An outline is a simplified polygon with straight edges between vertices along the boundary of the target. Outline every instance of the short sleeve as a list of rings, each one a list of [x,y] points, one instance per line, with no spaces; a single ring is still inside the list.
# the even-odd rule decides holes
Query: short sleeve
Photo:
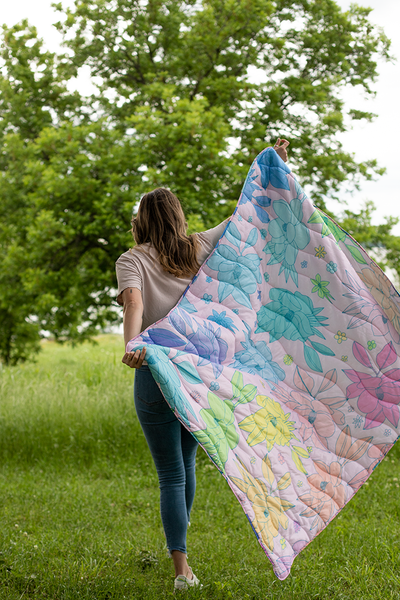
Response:
[[[208,254],[211,253],[218,241],[222,235],[229,220],[228,218],[217,226],[213,228],[203,232],[197,234],[198,239],[205,250]]]
[[[130,252],[122,254],[116,262],[116,274],[118,285],[117,302],[122,306],[123,304],[121,295],[124,290],[128,288],[136,288],[142,291],[142,276],[140,266],[138,262]]]

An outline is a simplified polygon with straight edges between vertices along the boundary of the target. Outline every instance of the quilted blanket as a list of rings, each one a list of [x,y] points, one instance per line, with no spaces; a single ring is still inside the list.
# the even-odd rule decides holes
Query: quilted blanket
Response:
[[[218,244],[175,307],[165,317],[128,343],[127,351],[146,347],[149,367],[172,411],[197,440],[222,474],[241,505],[279,580],[287,578],[295,556],[332,520],[360,488],[399,436],[400,371],[400,296],[382,271],[356,242],[308,199],[291,171],[272,149],[266,149],[253,161],[236,208]]]

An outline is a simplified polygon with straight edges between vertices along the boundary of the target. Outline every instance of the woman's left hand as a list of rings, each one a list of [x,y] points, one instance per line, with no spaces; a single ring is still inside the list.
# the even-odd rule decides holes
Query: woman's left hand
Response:
[[[145,357],[146,351],[146,347],[145,347],[141,350],[143,351],[138,350],[134,352],[125,353],[124,357],[122,358],[122,362],[128,366],[132,368],[139,368],[141,367]]]

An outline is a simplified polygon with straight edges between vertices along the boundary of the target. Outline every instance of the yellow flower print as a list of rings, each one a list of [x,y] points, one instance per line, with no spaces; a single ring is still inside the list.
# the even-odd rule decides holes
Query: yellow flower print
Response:
[[[293,357],[290,355],[286,354],[283,359],[284,364],[288,366],[292,364],[293,362]]]
[[[250,474],[242,463],[236,465],[243,479],[231,477],[232,481],[241,491],[245,493],[252,504],[254,512],[254,518],[252,521],[252,525],[261,538],[264,544],[273,552],[274,538],[278,535],[279,527],[287,530],[288,524],[288,519],[284,512],[295,506],[280,496],[278,490],[285,490],[291,483],[291,477],[288,472],[277,482],[275,490],[271,488],[275,481],[269,458],[265,457],[262,462],[262,472],[264,479],[255,478]],[[267,484],[269,484],[270,489],[268,491]],[[278,495],[274,495],[277,491]]]
[[[250,433],[247,439],[248,446],[253,446],[262,442],[266,441],[268,452],[272,449],[275,444],[282,446],[288,446],[292,438],[296,439],[292,432],[295,430],[294,423],[288,421],[289,413],[285,414],[278,402],[266,396],[260,395],[256,397],[257,403],[263,408],[239,422],[239,428]]]
[[[327,253],[325,250],[324,246],[320,245],[319,247],[315,247],[315,256],[318,258],[324,258]]]
[[[345,333],[340,331],[338,331],[336,335],[334,337],[337,341],[338,344],[341,344],[342,342],[347,340],[347,337]]]

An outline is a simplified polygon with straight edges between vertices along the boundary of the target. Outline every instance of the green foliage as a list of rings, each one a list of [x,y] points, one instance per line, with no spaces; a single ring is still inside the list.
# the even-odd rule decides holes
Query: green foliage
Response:
[[[349,209],[345,209],[339,217],[338,222],[342,228],[348,232],[352,237],[373,255],[382,269],[391,269],[395,272],[396,276],[400,276],[400,238],[392,234],[393,227],[399,223],[399,217],[386,217],[384,223],[377,225],[372,225],[373,214],[376,209],[373,203],[370,201],[363,206],[359,212],[354,212]],[[354,251],[358,250],[354,245]]]
[[[0,223],[0,360],[7,363],[32,356],[37,347],[36,331],[49,330],[58,341],[87,339],[107,324],[120,321],[116,311],[114,261],[132,242],[129,231],[131,212],[143,193],[157,186],[168,186],[180,196],[191,232],[214,226],[232,213],[250,162],[263,147],[279,135],[290,138],[292,163],[303,184],[311,184],[317,204],[323,208],[325,194],[335,195],[344,181],[356,182],[380,172],[374,160],[359,164],[341,146],[336,136],[353,119],[371,119],[373,115],[353,109],[345,116],[339,90],[346,85],[362,85],[368,93],[377,73],[377,57],[388,57],[389,40],[368,21],[369,9],[355,6],[343,13],[334,0],[279,0],[273,3],[266,0],[157,0],[146,2],[135,0],[89,0],[64,10],[61,3],[56,5],[62,19],[56,26],[65,36],[66,53],[49,53],[26,20],[3,31],[0,83]],[[98,92],[89,98],[70,91],[74,78],[83,66],[89,68]],[[393,238],[388,261],[400,268],[396,244]]]

